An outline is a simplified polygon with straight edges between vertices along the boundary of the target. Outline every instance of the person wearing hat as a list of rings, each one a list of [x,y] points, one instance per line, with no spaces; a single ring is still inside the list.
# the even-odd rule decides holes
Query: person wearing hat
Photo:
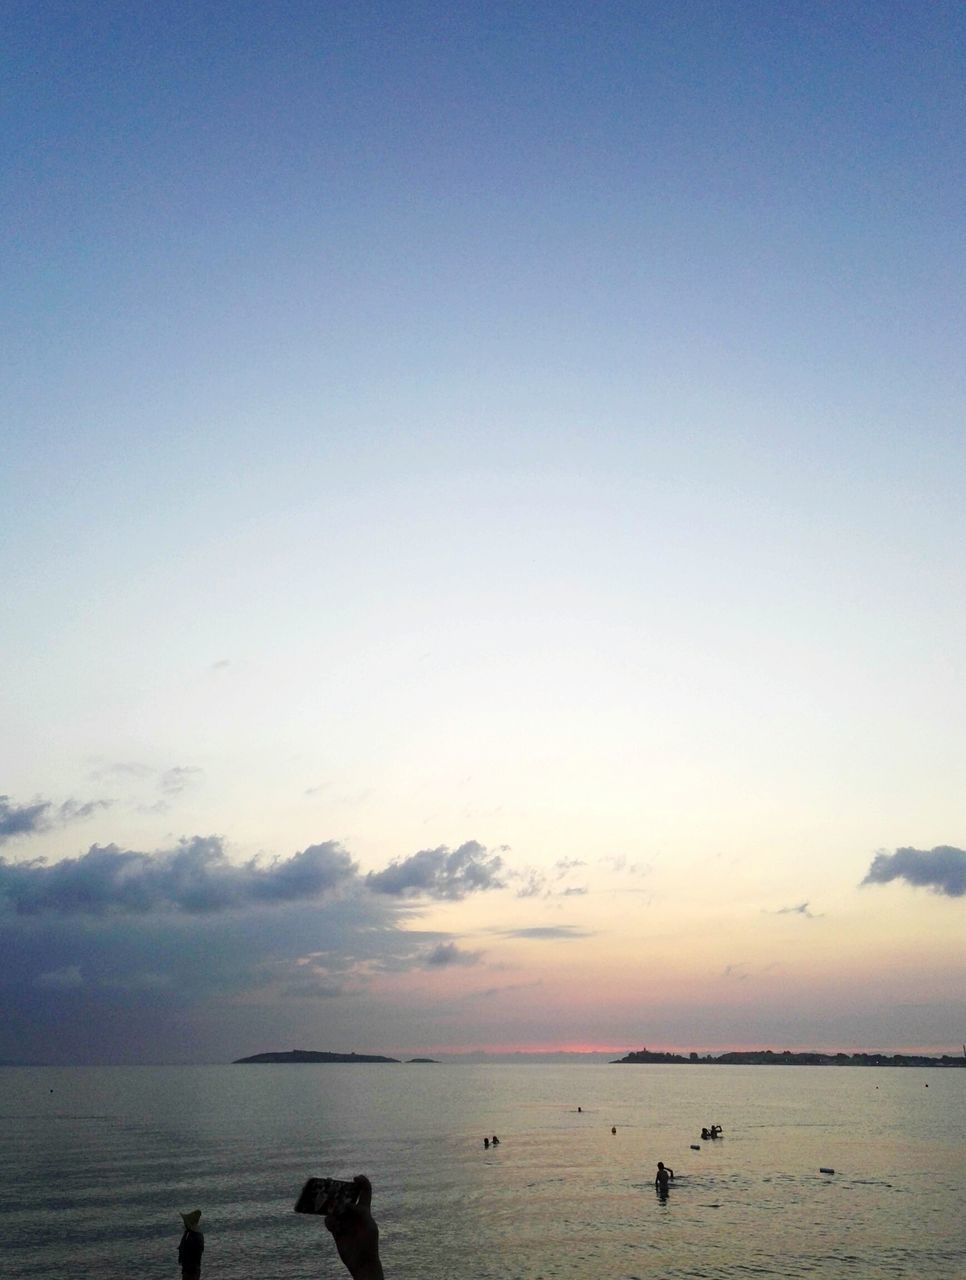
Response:
[[[181,1268],[182,1280],[200,1280],[202,1254],[204,1250],[204,1237],[198,1226],[202,1215],[199,1209],[186,1213],[180,1214],[185,1228],[178,1247],[178,1260]]]

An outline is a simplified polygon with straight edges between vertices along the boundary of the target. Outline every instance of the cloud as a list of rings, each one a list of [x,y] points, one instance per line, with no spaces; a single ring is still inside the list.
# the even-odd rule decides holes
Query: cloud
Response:
[[[769,913],[778,915],[795,914],[811,919],[820,918],[820,915],[809,910],[809,903],[806,901],[797,905],[784,907]]]
[[[761,965],[753,965],[748,962],[737,962],[726,965],[722,973],[722,977],[743,982],[751,978],[763,977],[783,967],[779,961],[774,961]]]
[[[418,968],[427,945],[441,939],[406,928],[411,910],[396,900],[368,893],[356,872],[341,882],[338,891],[313,899],[287,899],[300,869],[297,861],[280,899],[268,904],[253,892],[237,909],[201,912],[171,908],[137,912],[107,908],[96,913],[60,910],[47,885],[30,880],[36,906],[45,893],[43,911],[20,913],[0,903],[0,1008],[0,1056],[55,1061],[170,1061],[207,1052],[199,1046],[217,1044],[216,1056],[237,1057],[253,1027],[276,1028],[283,1045],[301,1022],[282,1010],[288,997],[302,1005],[343,994],[365,998],[375,972]],[[320,958],[309,968],[298,959],[312,954]]]
[[[152,767],[136,761],[121,761],[109,763],[98,763],[91,771],[92,779],[99,782],[105,781],[114,782],[134,779],[141,780],[154,776],[156,772]]]
[[[53,990],[70,990],[83,985],[83,979],[78,965],[71,965],[64,968],[47,972],[39,975],[36,981],[37,986]]]
[[[113,802],[109,800],[99,800],[80,803],[69,799],[58,808],[58,817],[63,824],[88,818],[96,812],[110,808]]]
[[[463,993],[459,999],[464,1002],[474,1000],[488,1000],[502,995],[539,988],[545,985],[542,978],[537,980],[512,984]]]
[[[142,970],[137,972],[104,979],[103,986],[108,989],[114,989],[125,992],[138,992],[164,989],[172,987],[172,980],[169,975]]]
[[[347,988],[343,982],[334,979],[323,970],[311,969],[300,974],[292,981],[283,986],[280,991],[280,995],[299,999],[333,999],[345,995]]]
[[[185,792],[203,781],[206,774],[201,767],[189,765],[176,765],[165,768],[160,768],[137,761],[122,761],[107,763],[97,763],[90,774],[94,780],[108,783],[121,790],[134,793],[138,800],[138,810],[143,813],[162,814],[169,812],[173,802]]]
[[[555,888],[551,886],[556,885],[574,869],[587,865],[582,859],[561,859],[555,863],[549,876],[540,870],[533,868],[507,873],[510,879],[522,881],[521,886],[515,891],[515,897],[523,899],[532,897],[577,896],[586,894],[588,890],[582,887]]]
[[[538,871],[532,869],[522,873],[523,885],[516,892],[516,897],[525,898],[545,895],[547,891],[546,877]]]
[[[498,929],[493,931],[505,937],[541,940],[564,939],[576,939],[592,936],[591,932],[574,926],[566,925],[557,926],[540,926],[511,929]]]
[[[412,927],[421,905],[407,895],[373,892],[347,851],[335,841],[318,843],[288,857],[233,863],[228,846],[217,836],[192,836],[152,853],[98,844],[82,856],[51,863],[0,858],[0,1056],[52,1061],[168,1061],[214,1054],[215,1058],[239,1056],[253,1031],[283,1045],[304,1025],[341,1040],[360,1005],[388,998],[379,994],[394,974],[434,972],[478,962],[480,956],[457,945],[453,935]],[[430,885],[446,893],[463,893],[468,869],[482,862],[484,884],[495,878],[495,870],[479,846],[469,845],[472,856],[439,866]]]
[[[160,779],[160,789],[167,796],[179,795],[192,785],[200,781],[204,776],[204,771],[200,768],[192,766],[174,766],[163,772]]]
[[[48,814],[52,807],[51,802],[39,802],[32,805],[22,806],[12,805],[7,795],[0,795],[0,844],[20,835],[31,834],[48,829],[49,823]]]
[[[605,855],[599,860],[602,864],[610,866],[615,873],[625,872],[631,875],[640,876],[649,874],[652,869],[650,864],[638,863],[629,863],[625,855]]]
[[[438,943],[424,954],[423,961],[424,966],[431,968],[458,966],[472,966],[480,963],[481,953],[474,951],[461,951],[454,942]]]
[[[500,877],[503,861],[499,854],[491,853],[476,841],[469,841],[452,851],[446,846],[420,851],[402,860],[395,860],[381,872],[367,874],[365,882],[371,892],[400,897],[427,897],[446,900],[459,900],[471,893],[504,887],[504,882]]]
[[[899,878],[916,887],[926,887],[943,896],[958,897],[966,894],[966,851],[952,846],[939,846],[927,851],[908,847],[899,848],[892,855],[880,850],[875,856],[861,885],[882,884]]]
[[[347,853],[335,842],[311,846],[286,860],[277,859],[265,868],[252,861],[240,867],[229,862],[220,838],[211,836],[182,840],[175,848],[150,854],[94,845],[80,858],[63,860],[49,867],[37,863],[13,864],[0,858],[0,905],[22,915],[58,914],[97,915],[106,912],[137,914],[172,911],[193,914],[207,914],[244,906],[265,905],[315,898],[330,892],[355,874],[355,867]]]
[[[9,796],[0,795],[0,845],[19,836],[39,834],[90,816],[96,811],[108,808],[111,802],[104,800],[90,801],[82,803],[69,799],[57,807],[53,802],[41,800],[29,805],[18,805],[11,803]]]

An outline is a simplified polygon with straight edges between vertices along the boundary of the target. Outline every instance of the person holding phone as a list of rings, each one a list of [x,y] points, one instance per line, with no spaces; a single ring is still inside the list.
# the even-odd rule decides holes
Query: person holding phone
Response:
[[[352,1179],[359,1191],[354,1200],[340,1205],[324,1217],[324,1224],[332,1235],[341,1259],[354,1280],[384,1280],[378,1242],[379,1234],[378,1227],[371,1213],[372,1187],[368,1178],[361,1174]]]

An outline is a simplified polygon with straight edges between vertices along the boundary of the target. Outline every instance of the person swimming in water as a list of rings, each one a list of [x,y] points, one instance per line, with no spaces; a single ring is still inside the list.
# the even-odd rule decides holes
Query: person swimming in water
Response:
[[[655,1186],[659,1195],[663,1198],[667,1196],[669,1187],[669,1181],[675,1178],[674,1172],[665,1166],[662,1160],[657,1162],[657,1171],[655,1179]]]

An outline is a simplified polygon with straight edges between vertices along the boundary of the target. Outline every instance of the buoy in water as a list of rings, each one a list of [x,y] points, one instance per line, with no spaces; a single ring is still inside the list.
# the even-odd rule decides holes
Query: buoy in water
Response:
[[[833,1168],[825,1167],[820,1167],[820,1172],[831,1175],[836,1171]]]
[[[690,1144],[690,1149],[697,1151],[700,1151],[700,1145],[696,1144]]]

